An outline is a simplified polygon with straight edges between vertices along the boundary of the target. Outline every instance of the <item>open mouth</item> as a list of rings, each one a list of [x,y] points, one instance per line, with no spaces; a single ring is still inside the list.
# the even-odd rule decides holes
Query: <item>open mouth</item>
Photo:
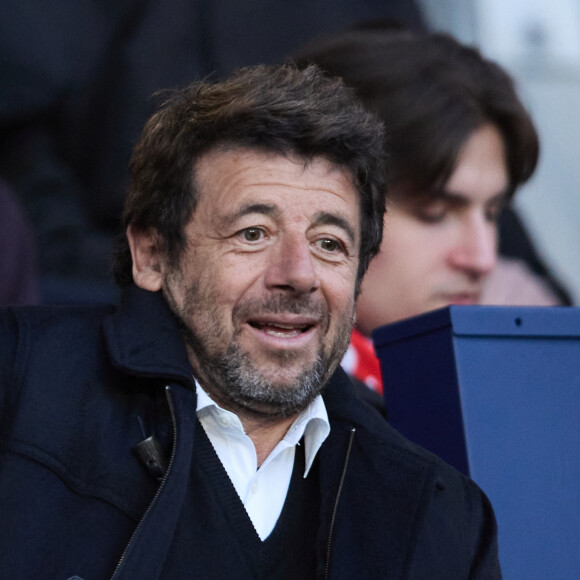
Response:
[[[301,335],[311,329],[315,325],[306,323],[302,324],[289,324],[277,322],[265,322],[249,321],[250,326],[270,336],[282,338],[292,338]]]

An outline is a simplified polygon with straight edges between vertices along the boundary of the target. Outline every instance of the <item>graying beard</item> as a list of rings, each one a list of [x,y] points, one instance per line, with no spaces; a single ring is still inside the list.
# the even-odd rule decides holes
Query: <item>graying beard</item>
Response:
[[[293,384],[281,386],[263,376],[249,358],[248,354],[243,352],[237,345],[231,345],[223,357],[214,362],[219,369],[219,373],[230,396],[236,403],[246,408],[266,408],[270,409],[271,414],[286,417],[291,416],[305,409],[319,393],[322,389],[324,377],[324,363],[319,353],[314,364],[297,376]]]
[[[273,417],[286,417],[291,416],[305,409],[322,390],[326,381],[335,370],[348,344],[353,320],[341,329],[344,334],[334,346],[327,360],[335,363],[329,368],[325,368],[324,358],[320,350],[313,365],[297,376],[293,384],[281,386],[265,378],[238,344],[231,342],[224,354],[209,354],[214,350],[210,344],[203,344],[189,326],[186,321],[199,306],[198,297],[198,288],[193,285],[188,290],[188,299],[183,309],[178,308],[169,289],[164,286],[164,294],[175,317],[187,345],[196,353],[203,375],[215,385],[229,401],[256,414]],[[267,305],[271,311],[284,310],[294,312],[302,312],[300,305],[279,297],[268,300]],[[296,355],[290,352],[282,352],[276,355],[281,364],[291,361]],[[210,343],[215,340],[219,343],[222,330],[217,323],[212,328]]]

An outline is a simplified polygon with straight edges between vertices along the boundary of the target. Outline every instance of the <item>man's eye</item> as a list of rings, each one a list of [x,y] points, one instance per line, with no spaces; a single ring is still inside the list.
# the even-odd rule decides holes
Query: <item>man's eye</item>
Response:
[[[324,251],[329,252],[334,252],[344,250],[340,242],[334,239],[326,238],[319,240],[319,245]]]
[[[264,233],[262,229],[255,227],[245,228],[245,229],[241,231],[241,235],[245,241],[252,242],[256,242],[263,238]]]

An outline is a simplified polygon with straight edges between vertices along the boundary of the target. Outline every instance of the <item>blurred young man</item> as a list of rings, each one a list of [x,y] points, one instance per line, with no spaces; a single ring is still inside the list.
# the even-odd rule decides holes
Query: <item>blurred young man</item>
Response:
[[[381,391],[380,372],[368,336],[377,327],[451,304],[476,304],[495,301],[485,286],[498,261],[498,217],[519,186],[530,177],[536,166],[539,148],[537,134],[530,117],[516,93],[511,79],[497,64],[485,59],[477,50],[462,45],[447,35],[416,33],[378,24],[353,29],[315,41],[294,56],[299,64],[315,63],[332,75],[341,77],[384,122],[386,131],[388,203],[381,251],[372,262],[363,282],[352,343],[343,364],[354,376]],[[533,300],[557,300],[549,292],[543,293],[533,295]]]

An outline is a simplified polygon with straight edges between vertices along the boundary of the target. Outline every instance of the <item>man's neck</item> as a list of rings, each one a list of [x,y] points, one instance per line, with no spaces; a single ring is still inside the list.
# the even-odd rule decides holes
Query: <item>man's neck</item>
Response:
[[[270,421],[266,422],[252,418],[245,417],[238,415],[247,435],[252,441],[256,450],[258,467],[263,463],[276,446],[284,437],[295,419],[295,416],[278,420],[275,422]]]
[[[258,467],[262,464],[276,446],[284,437],[297,416],[297,413],[288,417],[283,417],[265,412],[261,412],[234,403],[219,396],[220,394],[204,389],[207,395],[220,407],[237,415],[243,427],[246,434],[250,439],[254,445],[256,451]]]

